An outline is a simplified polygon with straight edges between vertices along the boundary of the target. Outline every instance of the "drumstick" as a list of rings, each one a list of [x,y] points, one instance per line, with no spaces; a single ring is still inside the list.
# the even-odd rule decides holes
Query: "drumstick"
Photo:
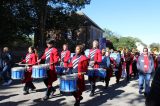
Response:
[[[41,63],[38,62],[34,63],[39,65]]]
[[[83,75],[81,74],[86,74],[86,72],[78,72],[78,74]]]
[[[25,66],[29,66],[33,64],[17,64],[20,65]]]
[[[53,65],[55,63],[51,63],[48,65]]]

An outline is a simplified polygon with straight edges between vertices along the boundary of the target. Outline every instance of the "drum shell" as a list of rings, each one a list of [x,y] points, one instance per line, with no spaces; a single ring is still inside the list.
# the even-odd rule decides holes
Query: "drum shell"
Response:
[[[25,68],[23,67],[15,67],[11,69],[11,78],[14,79],[23,79],[24,78]]]
[[[98,71],[98,76],[101,78],[105,78],[107,75],[106,69],[99,68]]]
[[[90,77],[98,77],[98,73],[99,75],[98,71],[100,70],[97,69],[89,68],[87,72],[87,75]]]
[[[32,78],[45,78],[47,75],[47,68],[48,70],[47,66],[43,65],[45,66],[41,65],[36,65],[38,66],[33,66],[32,69]]]
[[[59,66],[54,67],[56,68],[56,73],[60,75],[64,73],[65,69],[66,68]]]
[[[77,91],[77,80],[78,76],[77,75],[73,76],[68,75],[60,77],[60,91],[63,92],[69,93]]]

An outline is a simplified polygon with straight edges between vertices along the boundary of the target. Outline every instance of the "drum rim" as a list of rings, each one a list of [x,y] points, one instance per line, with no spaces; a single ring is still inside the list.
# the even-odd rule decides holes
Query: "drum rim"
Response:
[[[76,90],[72,91],[63,91],[59,88],[60,91],[66,93],[71,93],[77,91],[77,87]]]
[[[11,67],[11,72],[16,71],[25,71],[26,68],[24,67],[13,67],[12,69]]]
[[[61,79],[68,80],[77,80],[78,78],[78,74],[70,74],[68,75],[64,75],[60,77],[60,81]],[[68,77],[70,78],[67,78]]]
[[[40,64],[38,65],[34,65],[31,67],[49,67],[49,64]]]

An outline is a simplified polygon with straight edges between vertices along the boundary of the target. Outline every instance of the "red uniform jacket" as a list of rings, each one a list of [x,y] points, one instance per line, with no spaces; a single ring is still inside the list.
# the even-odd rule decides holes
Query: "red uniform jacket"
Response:
[[[154,59],[154,66],[155,72],[157,70],[158,66],[158,61],[156,57],[152,58]]]
[[[89,57],[90,61],[95,61],[94,68],[99,68],[99,65],[102,61],[102,57],[101,50],[99,49],[97,49],[94,55],[93,60],[92,60],[91,56],[91,52],[95,50],[96,49],[90,49],[89,53]]]
[[[58,50],[56,48],[52,48],[51,53],[50,51],[50,55],[49,59],[50,57],[50,62],[49,63],[54,65],[50,65],[49,69],[50,68],[48,75],[49,73],[49,78],[50,84],[54,81],[58,80],[57,79],[57,75],[55,69],[55,64],[57,64],[59,59]],[[49,49],[50,48],[46,48],[45,51],[45,52],[41,58],[41,60],[46,60],[46,53]]]
[[[26,57],[23,61],[22,59],[22,63],[27,63],[28,64],[35,65],[37,61],[37,55],[36,57],[35,53],[31,53],[30,55],[29,52],[26,56]],[[25,79],[23,81],[24,83],[30,81],[32,81],[31,74],[32,76],[32,66],[30,66],[27,70],[27,72],[25,74]]]
[[[134,57],[131,53],[125,56],[125,58],[126,62],[125,60],[127,66],[128,64],[129,66],[129,74],[131,75],[133,73],[132,66],[133,61]]]
[[[63,63],[65,68],[66,67],[67,68],[69,64],[70,56],[71,54],[69,50],[65,51],[62,51],[61,53],[61,60]],[[63,54],[64,56],[63,58],[62,56]]]
[[[78,73],[85,72],[88,70],[88,58],[85,56],[83,55],[82,54],[78,63]],[[84,75],[82,74],[78,74],[78,80],[77,84],[78,88],[81,92],[85,90],[85,84]],[[76,58],[76,56],[74,56],[71,61],[69,65],[70,68],[73,67],[72,61],[73,62]]]

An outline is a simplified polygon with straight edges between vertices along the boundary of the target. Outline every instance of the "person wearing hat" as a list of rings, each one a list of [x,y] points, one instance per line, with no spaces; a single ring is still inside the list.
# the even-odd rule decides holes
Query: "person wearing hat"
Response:
[[[55,90],[52,86],[52,83],[57,80],[57,75],[55,69],[55,64],[57,64],[59,59],[58,51],[54,46],[54,40],[50,39],[46,41],[47,45],[47,49],[46,47],[44,54],[43,55],[38,62],[42,62],[40,61],[43,60],[45,61],[45,64],[49,64],[49,69],[47,73],[47,76],[44,80],[44,84],[46,85],[47,89],[46,94],[44,98],[41,99],[44,100],[48,100],[51,93],[52,92],[56,91]]]

